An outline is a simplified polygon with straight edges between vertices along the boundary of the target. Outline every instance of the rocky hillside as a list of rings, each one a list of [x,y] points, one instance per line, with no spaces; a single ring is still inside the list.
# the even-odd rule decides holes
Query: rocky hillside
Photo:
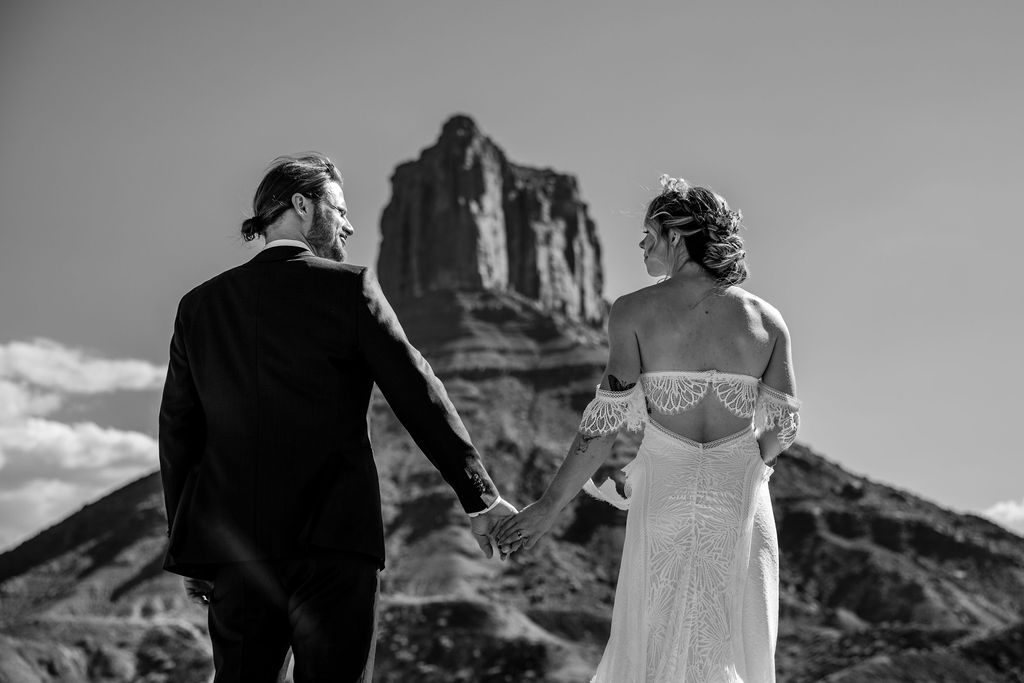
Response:
[[[897,489],[863,478],[798,443],[783,455],[770,483],[781,545],[781,619],[777,662],[780,682],[875,683],[881,681],[1021,683],[1024,673],[1024,539],[976,516],[958,514]],[[525,262],[510,257],[505,156],[464,118],[456,118],[416,165],[399,167],[379,265],[407,331],[441,376],[503,494],[519,506],[536,499],[557,467],[602,371],[606,350],[599,328],[602,308],[556,296],[557,306],[510,275]],[[555,529],[532,550],[503,561],[483,559],[452,494],[409,438],[379,395],[372,403],[371,428],[381,479],[389,563],[385,573],[376,680],[383,682],[588,682],[607,638],[626,514],[582,495],[570,504]],[[184,599],[179,578],[160,572],[165,524],[158,476],[134,481],[0,557],[0,681],[206,682],[212,672],[204,612]],[[439,224],[413,214],[413,196],[423,211],[470,207],[462,231],[479,245],[455,262],[403,255],[403,248],[437,242]],[[456,182],[468,162],[494,168],[502,189],[488,203]],[[484,230],[471,200],[500,216],[505,246],[478,241]],[[638,438],[626,434],[617,444],[602,473],[614,477],[635,452]],[[444,180],[431,180],[423,158],[448,158],[456,150]],[[591,275],[577,264],[565,271],[599,289],[599,258]],[[447,188],[445,201],[426,201],[428,187]]]
[[[782,614],[778,661],[780,681],[1020,681],[1024,632],[1024,540],[980,518],[953,513],[904,492],[864,479],[798,444],[785,455],[771,482],[782,551]],[[380,465],[389,557],[377,663],[378,681],[587,681],[607,636],[625,513],[581,496],[566,510],[551,538],[503,563],[481,557],[450,492],[415,447],[380,398],[373,408],[373,435]],[[178,579],[159,571],[164,526],[158,477],[153,474],[110,495],[0,557],[0,681],[206,681],[210,664],[203,612],[184,601]],[[551,381],[544,375],[450,376],[445,383],[504,492],[519,505],[534,500],[556,467],[599,369],[575,381]],[[607,467],[614,472],[631,457],[635,443],[623,439]]]

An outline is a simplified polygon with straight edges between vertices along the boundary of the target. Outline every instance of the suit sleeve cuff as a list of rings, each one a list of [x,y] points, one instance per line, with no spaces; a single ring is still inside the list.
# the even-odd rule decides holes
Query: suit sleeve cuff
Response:
[[[476,517],[485,514],[489,512],[499,505],[504,500],[499,496],[488,507],[482,510],[474,512],[467,513],[469,517]]]

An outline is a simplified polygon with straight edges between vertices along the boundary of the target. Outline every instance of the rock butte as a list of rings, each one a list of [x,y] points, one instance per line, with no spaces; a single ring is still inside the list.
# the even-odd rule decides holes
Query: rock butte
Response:
[[[467,116],[457,115],[446,122],[436,143],[422,152],[418,160],[399,165],[392,177],[392,198],[382,213],[379,276],[387,296],[402,301],[440,290],[514,292],[538,303],[543,310],[560,313],[572,320],[597,325],[605,319],[607,306],[602,297],[603,279],[600,245],[594,224],[581,197],[575,176],[518,165],[508,161],[503,151]]]

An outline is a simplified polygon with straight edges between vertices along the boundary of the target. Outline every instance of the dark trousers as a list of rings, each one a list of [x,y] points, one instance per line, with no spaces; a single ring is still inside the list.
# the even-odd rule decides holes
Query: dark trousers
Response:
[[[216,672],[214,683],[275,683],[290,646],[294,655],[294,682],[369,683],[372,678],[379,582],[377,562],[368,556],[318,549],[294,559],[225,564],[218,570],[209,606],[209,626]]]

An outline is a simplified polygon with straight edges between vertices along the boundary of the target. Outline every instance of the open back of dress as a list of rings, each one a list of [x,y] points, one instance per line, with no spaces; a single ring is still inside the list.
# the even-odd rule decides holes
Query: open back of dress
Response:
[[[622,393],[600,390],[584,413],[580,431],[587,435],[606,434],[623,427],[645,430],[636,458],[625,467],[627,498],[618,495],[609,479],[600,489],[588,481],[585,491],[629,511],[609,641],[592,683],[766,683],[775,681],[774,659],[778,611],[778,544],[767,483],[774,469],[763,464],[754,429],[778,427],[783,448],[791,444],[799,425],[797,401],[750,376],[713,372],[664,372],[643,374],[635,387]],[[649,419],[648,406],[669,414],[689,409],[711,394],[737,416],[751,418],[751,424],[735,434],[705,444],[671,432]]]

